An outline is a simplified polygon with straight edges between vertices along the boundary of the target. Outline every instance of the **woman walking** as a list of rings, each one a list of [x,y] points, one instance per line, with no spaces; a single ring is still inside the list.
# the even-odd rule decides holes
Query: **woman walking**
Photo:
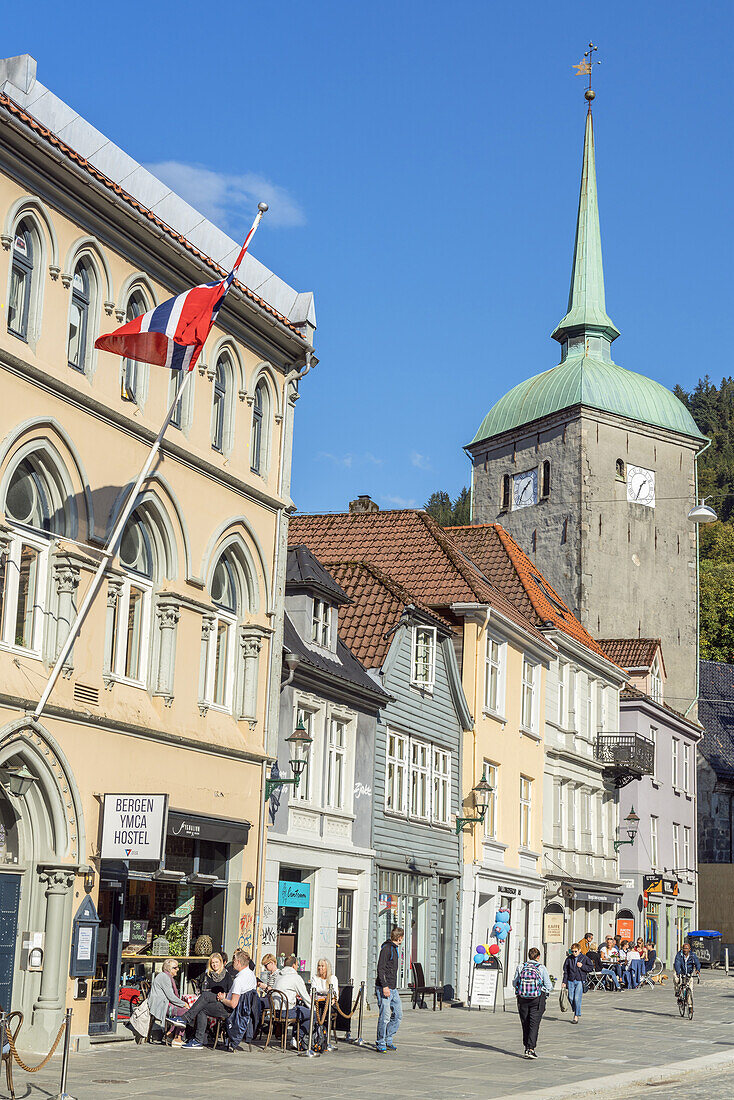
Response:
[[[571,949],[571,954],[564,960],[562,986],[567,989],[570,1002],[574,1013],[572,1021],[575,1025],[580,1020],[583,989],[585,975],[593,970],[593,966],[586,956],[582,954],[578,943],[573,943]]]

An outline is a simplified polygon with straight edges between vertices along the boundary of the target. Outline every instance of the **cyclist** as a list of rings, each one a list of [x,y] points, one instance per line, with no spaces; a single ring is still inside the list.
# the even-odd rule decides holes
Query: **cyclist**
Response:
[[[692,951],[689,942],[684,942],[683,946],[677,953],[675,957],[673,966],[674,972],[674,989],[677,1000],[680,998],[681,980],[682,975],[691,975],[695,973],[700,976],[701,965],[697,955]]]

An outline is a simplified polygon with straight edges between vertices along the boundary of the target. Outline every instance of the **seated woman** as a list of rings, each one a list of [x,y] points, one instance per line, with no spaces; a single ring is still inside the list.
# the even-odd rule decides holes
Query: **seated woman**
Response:
[[[212,954],[209,959],[205,973],[200,985],[200,992],[210,991],[215,994],[221,992],[226,993],[230,991],[235,975],[226,968],[223,956],[218,952]]]
[[[168,1023],[178,1027],[185,1027],[185,1021],[179,1019],[188,1009],[188,1005],[180,996],[176,981],[180,966],[178,960],[171,958],[166,958],[163,963],[161,971],[154,975],[148,997],[148,1004],[151,1016],[165,1031]]]
[[[259,986],[266,988],[272,988],[276,978],[278,970],[276,957],[271,953],[263,955],[262,962],[262,968],[261,975],[258,981]]]
[[[648,941],[646,945],[645,970],[645,974],[649,973],[655,964],[657,957],[656,948],[652,941]]]
[[[329,989],[333,990],[334,997],[338,999],[339,989],[338,981],[332,970],[330,962],[327,959],[323,958],[318,961],[316,974],[311,978],[311,983],[318,997],[325,997]]]

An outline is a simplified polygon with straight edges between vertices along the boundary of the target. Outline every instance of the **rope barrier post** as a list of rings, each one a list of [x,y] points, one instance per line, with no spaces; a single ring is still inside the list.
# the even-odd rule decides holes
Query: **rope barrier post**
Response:
[[[0,1009],[0,1051],[5,1051],[6,1041],[6,1013]]]
[[[363,980],[360,987],[359,1000],[358,1031],[357,1039],[353,1041],[353,1045],[361,1046],[365,1045],[364,1039],[362,1037],[363,1015],[364,993],[365,983]]]
[[[345,1042],[350,1043],[351,1041],[351,1014],[350,1017],[346,1019],[345,1028]],[[353,994],[354,981],[351,977],[348,984],[351,986]],[[350,1003],[352,1006],[352,1015],[353,1013],[353,995],[351,995],[350,996]],[[340,1015],[344,1015],[343,1014],[339,1005],[337,1002],[337,1009]]]
[[[66,1090],[67,1084],[68,1061],[69,1057],[71,1034],[72,1008],[67,1008],[65,1016],[65,1030],[62,1063],[60,1089],[55,1100],[74,1100]]]
[[[332,1006],[332,1002],[334,998],[334,993],[333,988],[329,987],[329,991],[328,1006],[326,1022],[326,1042],[324,1048],[325,1052],[333,1052],[337,1050],[336,1042],[332,1045],[331,1038]]]
[[[307,1057],[318,1057],[319,1055],[313,1049],[313,1026],[315,1006],[315,987],[312,986],[311,993],[311,1001],[309,1023],[309,1030],[308,1047],[306,1051],[301,1051],[298,1056]]]

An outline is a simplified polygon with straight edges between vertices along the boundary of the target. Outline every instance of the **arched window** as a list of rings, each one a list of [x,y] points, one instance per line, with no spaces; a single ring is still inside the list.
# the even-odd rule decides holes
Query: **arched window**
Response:
[[[231,386],[229,361],[226,356],[221,356],[217,362],[214,380],[213,391],[211,438],[212,447],[216,450],[222,452],[224,448],[225,432],[227,426],[228,410]]]
[[[551,464],[549,460],[545,460],[542,464],[541,479],[541,499],[546,499],[550,496],[551,482]]]
[[[502,477],[501,490],[501,511],[504,512],[508,511],[510,507],[511,479],[509,475],[505,475]]]
[[[34,273],[34,264],[37,260],[35,253],[33,235],[28,221],[22,221],[16,229],[13,244],[10,288],[8,306],[8,331],[24,340],[28,340]]]
[[[96,291],[96,280],[91,265],[83,259],[76,264],[72,279],[72,295],[69,319],[68,350],[68,364],[74,369],[85,372],[87,368],[93,342],[93,334],[92,321]]]
[[[113,679],[127,681],[143,687],[147,681],[152,593],[158,565],[151,535],[145,520],[136,509],[126,526],[119,546],[119,560],[124,576],[111,578],[108,587],[108,611],[105,664],[105,672]]]
[[[141,400],[140,384],[142,380],[143,365],[134,360],[125,358],[122,362],[121,373],[121,395],[124,400],[130,401],[140,404]],[[126,322],[130,322],[148,310],[148,305],[141,291],[135,290],[129,297],[126,310]]]
[[[266,473],[270,433],[270,393],[266,382],[262,379],[256,386],[253,400],[252,413],[251,452],[251,468],[252,472],[263,475]]]
[[[252,635],[252,629],[243,625],[242,620],[250,605],[249,571],[236,548],[232,545],[220,555],[212,574],[210,593],[215,610],[203,618],[200,678],[200,698],[204,706],[213,706],[230,711],[235,709],[239,716],[254,715],[257,659],[261,641]]]
[[[616,479],[618,480],[625,481],[625,463],[623,459],[619,458],[616,461]]]

